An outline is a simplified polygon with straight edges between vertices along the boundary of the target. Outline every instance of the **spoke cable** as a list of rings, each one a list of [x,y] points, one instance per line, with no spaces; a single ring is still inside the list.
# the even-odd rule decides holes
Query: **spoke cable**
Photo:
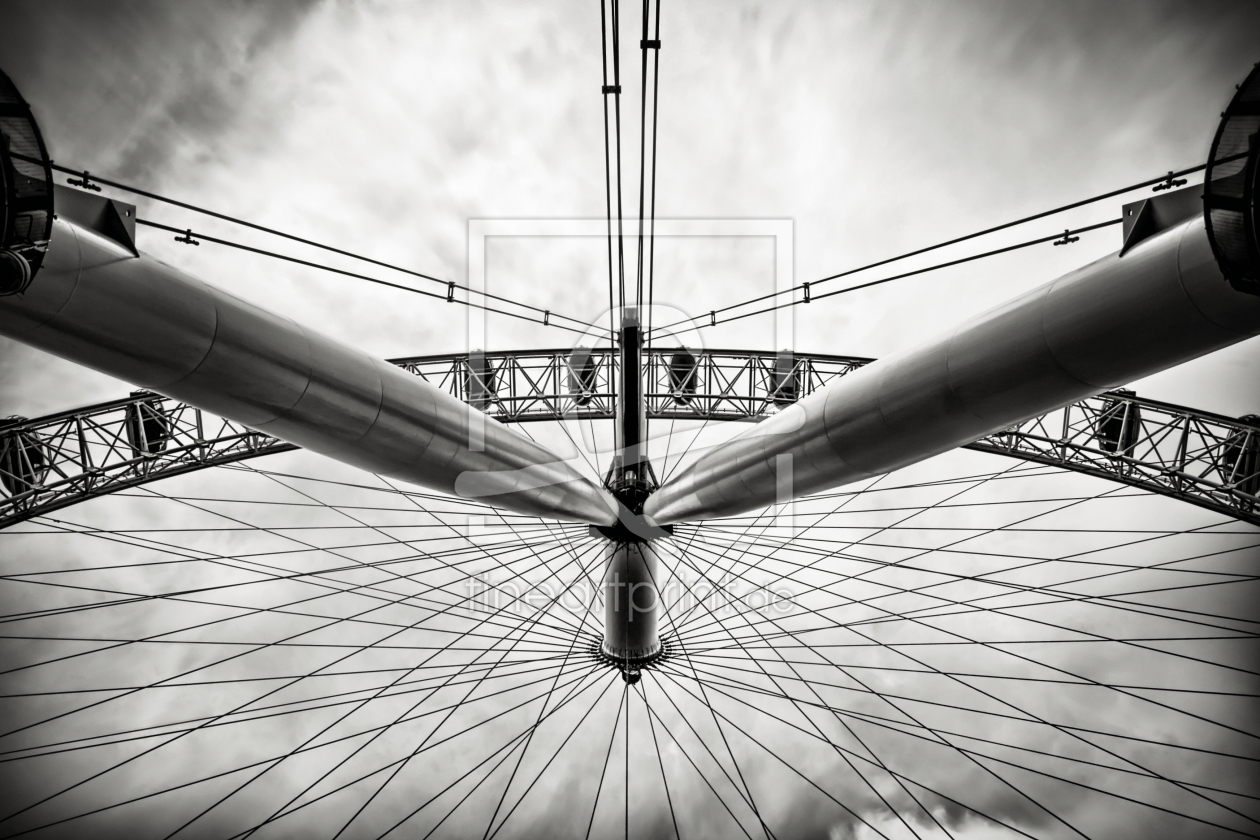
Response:
[[[561,329],[585,336],[590,328],[577,319],[505,298],[483,291],[469,291],[467,301],[450,293],[442,294],[419,289],[296,257],[251,246],[242,243],[189,230],[188,235],[220,245],[334,274],[420,295],[449,303],[456,303],[471,308]],[[545,314],[541,318],[474,302],[473,294]],[[166,231],[184,234],[184,230],[142,218],[135,218],[136,224]],[[557,323],[553,319],[562,319],[580,325],[575,327]],[[450,283],[451,289],[469,289],[465,286]]]
[[[94,176],[92,180],[98,183],[264,233],[439,284],[444,287],[473,292],[468,286],[456,283],[331,246],[163,196],[129,185]],[[437,294],[369,277],[211,237],[201,233],[194,233],[198,238],[266,256],[273,257],[348,276],[444,300],[452,300],[448,294]],[[470,301],[466,305],[532,321],[549,326],[560,326],[545,319],[533,318],[478,306]],[[192,233],[185,230],[137,218],[135,223],[179,234]],[[541,308],[481,292],[476,292],[486,297],[509,303],[540,313],[548,311]],[[83,170],[75,170],[50,162],[51,168],[68,174],[81,175]],[[550,317],[566,320],[584,327],[586,322],[551,312]],[[43,162],[14,152],[11,156],[33,163]]]
[[[815,721],[802,710],[795,700],[784,692],[774,676],[761,665],[761,661],[753,657],[744,650],[748,659],[756,663],[765,677],[782,692],[782,696],[788,699],[800,715],[814,727],[820,737],[835,749],[837,753],[847,765],[881,802],[888,811],[907,828],[913,836],[922,840],[919,834],[897,809],[893,807],[879,790],[825,734]],[[870,823],[859,813],[842,805],[847,812],[881,837],[887,837],[884,833]],[[919,806],[952,840],[953,836],[911,792],[905,791]],[[870,753],[876,765],[882,768],[883,764],[873,750],[858,738],[846,725],[841,722],[849,733]],[[723,624],[721,625],[735,644],[743,650],[742,642]],[[692,563],[688,563],[682,552],[677,552],[677,559],[692,567],[693,571],[699,571]],[[719,586],[715,591],[720,591],[725,597],[728,605],[732,604],[732,598]],[[722,624],[713,614],[713,610],[705,604],[706,609],[717,623]],[[736,611],[747,623],[747,616],[741,611]],[[708,575],[704,574],[701,578],[712,583]],[[715,565],[711,563],[710,569]],[[704,603],[698,599],[698,603]]]
[[[923,254],[1030,222],[1167,181],[1170,175],[1162,175],[1139,183],[959,237],[825,277],[809,283],[810,287]],[[1060,238],[1065,234],[1060,233],[1009,248],[1001,249],[888,279],[892,280],[1007,251]],[[802,284],[715,310],[719,313],[804,289]],[[1074,234],[1120,223],[1120,219],[1084,227],[1069,232]],[[656,329],[665,331],[684,324],[691,324],[705,316],[695,316]],[[1174,173],[1173,178],[1205,170],[1209,164],[1205,163]],[[1247,152],[1216,161],[1217,165],[1246,158]],[[811,295],[812,300],[875,284],[862,285],[822,295]],[[781,306],[773,306],[761,312],[773,311]],[[717,320],[721,323],[737,319],[729,318]]]
[[[1041,724],[1062,732],[1072,738],[1079,740],[1119,760],[1138,768],[1195,796],[1227,810],[1252,822],[1260,823],[1260,821],[1214,800],[1197,791],[1191,790],[1143,766],[1132,759],[1089,741],[1084,740],[1074,733],[1025,709],[1020,709],[1009,702],[977,686],[950,675],[923,661],[912,656],[904,651],[884,646],[888,650],[931,672],[963,686],[993,701],[1021,712]],[[1016,659],[1075,677],[1097,687],[1104,688],[1169,710],[1243,734],[1260,737],[1242,730],[1169,705],[1115,686],[1106,686],[1088,677],[1076,674],[1049,664],[1037,661],[1012,651],[1004,651],[994,648],[988,643],[974,639],[956,631],[936,627],[932,628],[979,646],[996,650]],[[868,636],[851,624],[845,624],[848,629],[876,643],[880,642]],[[849,679],[865,687],[865,683],[837,664]],[[900,712],[914,719],[898,705],[885,700]],[[1010,781],[994,775],[1005,784],[1011,785]],[[1062,822],[1062,817],[1056,814],[1050,814]],[[909,618],[911,622],[918,623],[917,619]],[[1067,827],[1075,829],[1070,824],[1063,822]]]
[[[991,816],[972,806],[962,802],[911,778],[895,771],[888,772],[938,797],[1032,840],[1039,840],[1030,834]],[[820,792],[841,807],[846,807],[828,792],[790,763],[740,727],[725,715],[721,715],[732,727]],[[799,731],[808,736],[817,738],[817,736],[787,721],[760,707],[752,708],[745,700],[720,692],[732,699],[764,715]],[[677,669],[667,663],[666,668],[661,670],[662,675],[686,694],[694,699],[699,699],[680,682],[679,677],[687,678],[685,672],[675,673]],[[849,751],[853,757],[866,762],[871,760],[858,753]],[[668,699],[668,692],[661,691]],[[715,691],[721,690],[715,687]]]

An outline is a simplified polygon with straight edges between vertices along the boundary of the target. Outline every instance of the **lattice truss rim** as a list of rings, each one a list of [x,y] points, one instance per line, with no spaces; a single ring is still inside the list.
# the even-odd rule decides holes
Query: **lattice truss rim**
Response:
[[[1234,418],[1144,398],[1124,389],[1090,397],[988,436],[965,448],[1034,461],[1115,481],[1174,498],[1254,524],[1260,524],[1260,417]],[[91,498],[165,477],[297,448],[290,444],[160,395],[138,390],[129,397],[32,419],[12,418],[0,429],[0,528]],[[505,423],[614,418],[617,354],[611,347],[412,356],[391,361]],[[723,350],[676,349],[645,352],[646,403],[649,418],[755,422],[873,360],[864,357]]]

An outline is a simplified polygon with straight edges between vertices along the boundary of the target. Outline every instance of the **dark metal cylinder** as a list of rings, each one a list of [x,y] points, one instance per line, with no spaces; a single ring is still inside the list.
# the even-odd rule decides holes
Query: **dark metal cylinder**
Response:
[[[624,310],[620,339],[620,363],[619,398],[617,404],[617,447],[621,455],[621,478],[633,481],[642,481],[642,462],[646,461],[646,404],[643,391],[642,358],[642,347],[643,337],[637,308],[629,307]]]
[[[630,667],[649,660],[660,651],[658,628],[659,594],[657,584],[659,580],[658,558],[648,542],[609,542],[607,549],[608,559],[604,581],[605,625],[603,652]]]

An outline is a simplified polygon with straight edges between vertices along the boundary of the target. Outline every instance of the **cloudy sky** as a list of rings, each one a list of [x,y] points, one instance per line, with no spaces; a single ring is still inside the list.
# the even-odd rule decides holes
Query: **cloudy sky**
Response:
[[[11,2],[0,42],[6,70],[33,104],[56,161],[448,279],[465,279],[469,220],[599,218],[604,209],[598,7],[590,3],[464,3],[112,4]],[[671,218],[791,220],[796,281],[813,279],[1204,161],[1218,112],[1251,63],[1257,11],[1248,3],[882,3],[664,4],[657,215]],[[1117,248],[1119,233],[1106,229],[1069,248],[1039,248],[837,299],[796,315],[798,350],[878,356]],[[210,280],[291,313],[384,356],[442,351],[464,344],[455,317],[429,301],[213,248],[187,249],[157,231],[144,231],[140,247]],[[491,290],[583,318],[598,318],[607,297],[602,242],[548,237],[530,242],[490,240],[486,271]],[[662,240],[658,250],[659,301],[695,315],[773,289],[773,239]],[[122,389],[5,343],[2,410],[31,416]],[[1260,394],[1242,373],[1254,343],[1203,364],[1205,375],[1161,376],[1138,391],[1236,415],[1260,410]],[[713,346],[774,346],[769,316],[687,337]],[[493,347],[555,346],[567,335],[494,318],[486,342]],[[1118,199],[994,239],[994,246],[1116,217]],[[260,243],[246,234],[141,201],[140,216]],[[637,162],[637,133],[626,117],[624,161]],[[637,66],[627,57],[627,104],[637,106]],[[627,43],[638,38],[628,15]]]
[[[593,220],[605,212],[599,6],[595,2],[6,2],[0,7],[0,65],[32,104],[53,157],[60,163],[445,279],[465,282],[473,221]],[[1246,2],[662,2],[657,215],[664,219],[790,223],[793,282],[810,280],[1203,162],[1219,113],[1259,55],[1260,6]],[[797,351],[880,357],[1120,247],[1116,228],[1085,235],[1070,248],[1045,245],[798,308],[793,315]],[[140,231],[141,250],[384,357],[464,351],[466,313],[431,300],[204,244],[196,249],[173,243],[170,233]],[[829,802],[751,758],[750,782],[778,836],[1017,837],[924,793],[930,805],[921,815],[891,774],[867,788],[832,754],[785,746],[799,766],[831,779],[863,819],[836,816]],[[1158,816],[1072,795],[1025,775],[1016,781],[1066,822],[918,742],[871,748],[927,786],[972,788],[972,804],[1034,836],[1141,836]],[[491,238],[485,246],[486,279],[492,292],[594,322],[607,317],[604,241],[565,235]],[[690,316],[774,290],[777,241],[769,235],[665,238],[656,247],[656,303]],[[250,730],[255,737],[182,744],[165,759],[0,827],[22,829],[122,799],[121,793],[214,767],[243,766],[254,750],[294,749],[312,731],[295,724]],[[125,395],[128,385],[0,339],[0,415],[31,416]],[[1259,338],[1132,386],[1143,395],[1231,415],[1260,413]],[[157,513],[144,499],[112,500],[67,511],[67,521],[173,529],[166,539],[218,557],[271,550],[266,536],[174,536],[223,518],[173,503]],[[1154,737],[1224,749],[1233,736],[1131,700],[1050,693],[1037,708],[1045,716],[1099,729],[1136,715]],[[1123,526],[1214,529],[1204,545],[1114,550],[1113,562],[1151,563],[1236,550],[1254,543],[1254,530],[1231,534],[1158,500],[1130,510],[1126,501]],[[107,708],[64,730],[32,729],[21,747],[168,720],[182,703],[221,714],[238,696],[184,694]],[[1164,660],[1146,662],[1131,651],[1066,656],[1054,661],[1071,672],[1139,683],[1155,671],[1237,693],[1255,691],[1251,674],[1182,673]],[[554,801],[592,797],[601,764],[589,755],[513,816],[519,833],[554,829],[580,836],[586,827]],[[175,498],[214,498],[213,510],[248,520],[228,499],[298,499],[295,480],[240,473],[205,476],[166,489]],[[168,653],[97,655],[84,667],[86,685],[124,685],[176,672],[202,661],[189,645]],[[39,543],[34,535],[0,546],[25,571],[59,557],[69,569],[150,557],[151,547]],[[903,264],[907,269],[1117,217],[1137,193]],[[362,271],[362,267],[119,192],[140,217]],[[22,807],[128,754],[112,753],[5,777]],[[660,706],[679,748],[666,750],[670,778],[690,797],[710,796],[686,762],[706,760],[681,729],[688,715],[699,715],[682,688],[669,688],[686,713]],[[778,349],[782,336],[769,315],[678,337],[692,345]],[[409,764],[396,797],[367,812],[354,832],[375,837],[407,811],[408,795],[438,787],[437,758],[422,771]],[[490,318],[487,349],[565,347],[571,334],[504,318]],[[1168,772],[1191,764],[1206,788],[1253,777],[1250,762],[1125,753]],[[215,788],[199,804],[130,813],[97,827],[122,834],[138,825],[171,832],[230,788]],[[299,793],[320,761],[244,790],[239,813],[255,813]],[[628,196],[637,177],[638,49],[626,49],[624,155]],[[696,809],[682,833],[702,837],[761,830],[749,807],[726,818],[712,802]],[[266,469],[320,476],[300,490],[344,502],[326,482],[362,480],[309,458],[259,462]],[[1107,766],[1123,762],[1083,748],[1060,731],[1020,733],[1009,719],[1005,738]],[[118,572],[92,585],[136,594],[187,585],[157,570]],[[607,741],[621,683],[614,685],[595,716],[604,715],[588,752],[606,747],[648,762],[650,743]],[[125,639],[167,630],[175,618],[155,609],[109,618],[109,628]],[[641,836],[668,830],[660,789],[642,786],[620,800],[642,810]],[[1238,722],[1254,709],[1248,696],[1194,701],[1205,718]],[[1131,779],[1091,768],[1090,781],[1147,802],[1166,795]],[[1037,535],[991,537],[985,548],[1009,557],[1038,554]],[[6,592],[6,613],[71,603],[43,592]],[[885,671],[875,692],[927,695],[942,689]],[[431,525],[374,512],[396,542],[417,539]],[[1134,630],[1085,609],[1058,618],[1111,635]],[[734,706],[728,708],[752,732],[786,744],[796,737]],[[396,760],[412,731],[357,758],[366,768]],[[1055,498],[1061,477],[1022,478],[1021,498]],[[64,653],[43,641],[12,650],[5,662],[29,662]],[[955,475],[981,475],[1011,466],[960,459],[938,469]],[[1110,513],[1051,515],[1052,526],[1102,527]],[[9,681],[7,692],[47,691],[66,675]],[[899,562],[914,545],[885,546],[853,563]],[[858,736],[814,715],[828,737],[861,753]],[[192,829],[230,837],[232,820],[218,812]],[[739,799],[739,782],[705,767],[724,799]],[[371,794],[344,779],[356,801],[329,797],[328,814],[344,813],[347,801],[360,802]],[[252,525],[298,528],[322,521],[304,514]],[[637,6],[623,14],[623,42],[637,45]],[[542,537],[500,552],[505,559],[544,550]],[[241,673],[279,673],[305,664],[260,662]],[[953,660],[936,660],[955,671],[981,656],[973,644]],[[6,700],[16,720],[35,720],[39,708]],[[364,728],[402,712],[390,706],[365,713]],[[968,508],[966,524],[980,529],[1005,528]],[[423,288],[423,281],[371,268],[365,273]],[[909,825],[890,818],[880,797],[903,806]],[[196,581],[223,585],[221,569],[198,569]],[[1216,821],[1196,799],[1171,806]],[[1236,792],[1217,797],[1246,811],[1255,802]],[[298,817],[308,829],[326,817],[312,805]],[[943,717],[928,728],[967,728],[972,722]],[[460,811],[446,829],[482,827]],[[558,744],[566,730],[539,731],[539,743]],[[932,467],[894,484],[938,480]],[[1034,707],[1033,695],[1004,695],[1022,710]],[[647,705],[631,703],[633,726],[643,726]],[[459,546],[440,544],[429,558],[452,558]],[[1114,591],[1136,592],[1156,578],[1143,577]],[[929,506],[944,497],[916,495],[909,505]],[[273,638],[251,624],[240,639]],[[377,562],[380,553],[352,552],[356,562]],[[805,589],[830,582],[796,575]],[[712,532],[711,551],[733,541]],[[1214,659],[1238,663],[1237,654],[1213,651]]]

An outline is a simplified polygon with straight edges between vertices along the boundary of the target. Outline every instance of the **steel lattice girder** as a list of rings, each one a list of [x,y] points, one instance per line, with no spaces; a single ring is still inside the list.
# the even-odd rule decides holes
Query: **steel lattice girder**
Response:
[[[194,470],[298,448],[174,400],[139,391],[133,397],[30,420],[17,419],[0,429],[0,527],[54,511],[82,500]],[[1116,481],[1175,498],[1254,524],[1260,524],[1260,421],[1238,420],[1114,391],[1085,399],[984,438],[965,448],[1044,463]],[[503,422],[614,418],[616,353],[607,348],[578,351],[579,369],[575,375],[574,350],[480,353],[472,366],[465,354],[397,359],[393,363],[472,403]],[[689,351],[688,377],[679,376],[678,349],[645,353],[645,393],[649,418],[755,422],[778,412],[780,407],[871,361],[860,357],[763,353],[729,350]]]

